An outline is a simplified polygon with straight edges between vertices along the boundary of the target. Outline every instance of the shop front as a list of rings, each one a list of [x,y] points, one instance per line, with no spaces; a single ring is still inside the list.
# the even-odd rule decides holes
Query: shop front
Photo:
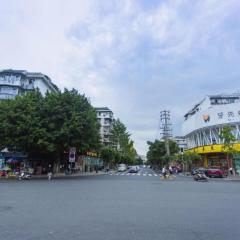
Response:
[[[77,159],[75,165],[76,169],[81,172],[89,172],[96,171],[102,168],[103,166],[103,160],[100,158],[96,156],[83,155],[79,155]]]
[[[201,167],[210,168],[217,168],[222,169],[227,171],[230,168],[234,167],[234,161],[230,154],[228,156],[227,153],[223,151],[223,146],[221,145],[209,145],[205,146],[197,147],[189,150],[187,151],[192,152],[200,154],[202,156],[202,160],[198,162],[198,166],[196,167],[200,167],[199,164],[201,164]]]

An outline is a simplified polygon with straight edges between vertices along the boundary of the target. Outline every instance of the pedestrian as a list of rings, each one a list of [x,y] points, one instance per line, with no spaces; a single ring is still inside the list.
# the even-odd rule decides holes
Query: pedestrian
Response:
[[[173,170],[171,166],[170,165],[169,170],[170,174],[174,173],[173,172]]]
[[[51,180],[52,176],[52,168],[51,164],[49,164],[48,175],[48,180]]]
[[[51,180],[52,176],[52,172],[50,170],[48,173],[48,180]]]
[[[229,171],[230,175],[233,175],[233,168],[231,167],[230,166]]]
[[[166,168],[165,165],[162,169],[162,173],[164,178],[166,178],[167,170],[166,172]]]

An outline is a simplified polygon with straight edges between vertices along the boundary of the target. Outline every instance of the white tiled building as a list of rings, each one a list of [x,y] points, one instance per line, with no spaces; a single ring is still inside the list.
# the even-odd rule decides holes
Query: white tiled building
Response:
[[[187,149],[187,143],[185,138],[181,136],[175,136],[172,140],[176,142],[179,148],[179,152],[182,153]]]
[[[105,145],[109,145],[110,143],[110,131],[112,126],[113,120],[114,122],[113,113],[109,108],[105,107],[101,107],[99,108],[95,108],[97,113],[97,117],[99,122],[101,126],[100,128],[100,132],[101,142]]]
[[[38,88],[40,92],[44,95],[45,95],[47,91],[50,92],[57,92],[58,90],[57,86],[53,84],[50,78],[42,73],[28,72],[24,70],[14,70],[10,69],[8,70],[4,70],[0,71],[0,99],[10,99],[14,98],[18,95],[21,95],[28,91],[31,91]]]

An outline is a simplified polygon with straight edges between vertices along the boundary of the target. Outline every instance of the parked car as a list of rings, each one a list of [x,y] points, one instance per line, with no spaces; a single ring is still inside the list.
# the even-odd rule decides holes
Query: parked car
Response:
[[[6,177],[7,175],[7,171],[3,170],[0,170],[0,177]]]
[[[139,170],[140,169],[136,166],[132,166],[130,170],[127,172],[132,173],[137,173]]]
[[[126,164],[119,164],[118,167],[118,172],[124,172],[128,169],[127,168]]]
[[[221,178],[227,175],[225,173],[224,170],[217,168],[209,168],[207,171],[206,175],[209,177],[219,177]]]
[[[191,172],[192,175],[194,175],[198,173],[204,173],[206,176],[207,174],[208,169],[201,167],[197,168],[193,168]]]

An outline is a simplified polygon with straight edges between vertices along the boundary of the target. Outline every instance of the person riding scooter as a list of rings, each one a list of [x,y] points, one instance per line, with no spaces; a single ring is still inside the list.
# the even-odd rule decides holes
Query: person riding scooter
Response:
[[[19,180],[28,179],[28,181],[31,177],[31,174],[29,172],[25,171],[21,171],[20,175],[19,176]]]
[[[205,171],[200,170],[196,170],[194,176],[193,176],[195,181],[202,181],[200,180],[204,181],[207,181],[208,179],[204,172]]]

